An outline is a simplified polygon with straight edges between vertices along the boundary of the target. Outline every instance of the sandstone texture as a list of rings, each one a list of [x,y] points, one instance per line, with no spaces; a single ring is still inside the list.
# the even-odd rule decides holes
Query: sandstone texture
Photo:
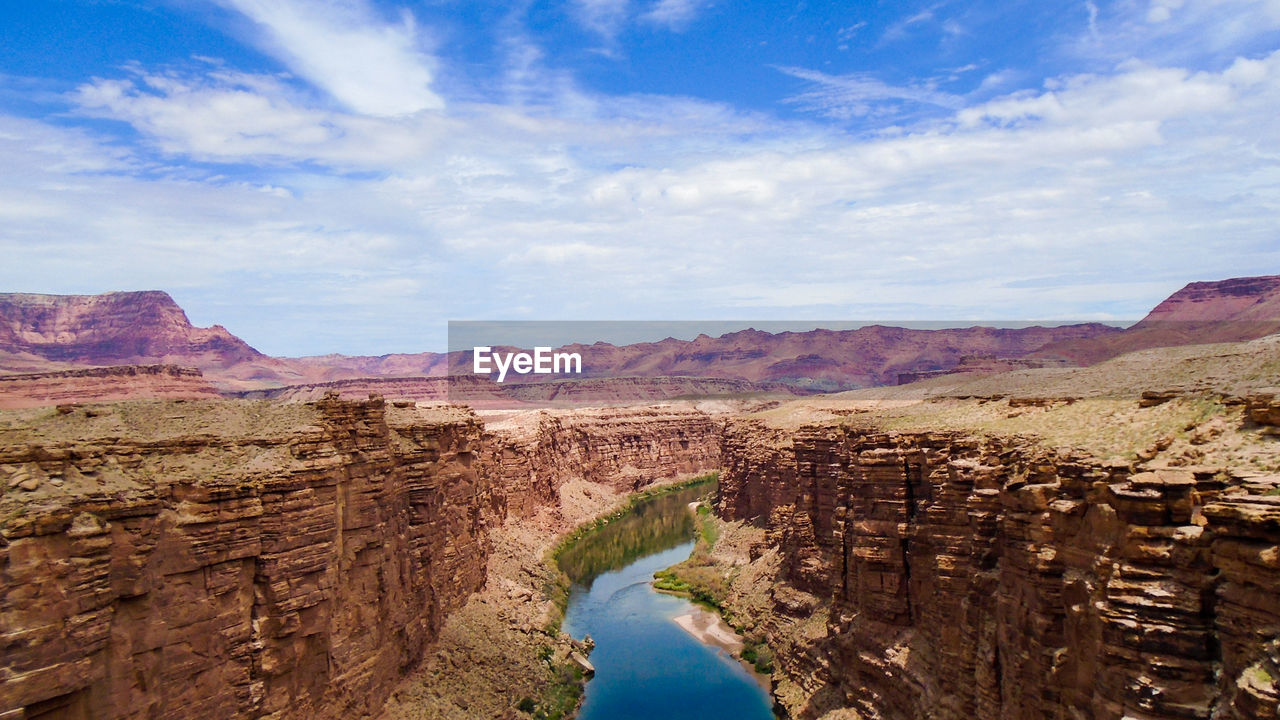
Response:
[[[496,483],[505,489],[507,514],[527,517],[543,506],[560,504],[560,486],[568,480],[579,479],[601,484],[619,492],[633,492],[659,479],[690,476],[720,467],[720,431],[722,422],[698,411],[675,405],[616,409],[526,412],[486,424],[488,438],[484,463]]]
[[[508,517],[536,514],[539,503],[559,502],[563,484],[597,479],[627,490],[654,478],[713,467],[719,462],[718,426],[695,410],[600,411],[507,418],[504,426],[490,431],[465,407],[422,408],[329,398],[313,404],[225,401],[157,402],[0,414],[0,470],[5,492],[0,508],[0,717],[129,718],[341,718],[373,715],[437,640],[447,615],[485,585],[493,531]]]
[[[456,411],[411,418],[387,417],[381,401],[280,409],[197,404],[160,404],[87,419],[58,415],[38,433],[6,433],[0,463],[6,476],[24,472],[44,481],[33,493],[5,494],[0,562],[6,590],[0,604],[3,671],[0,711],[73,718],[178,717],[344,717],[371,713],[436,633],[446,614],[482,584],[493,495],[473,461],[482,428],[472,416]],[[169,426],[183,426],[189,414],[214,426],[190,434],[161,432],[145,439],[119,433],[156,411],[170,413]],[[165,429],[165,417],[146,417],[146,425]]]
[[[206,381],[198,369],[168,365],[145,366],[118,366],[26,374],[0,375],[0,409],[29,408],[81,402],[109,402],[130,399],[152,398],[183,399],[217,398],[220,393]]]
[[[780,554],[771,594],[776,642],[793,645],[785,618],[806,618],[820,608],[828,615],[824,634],[780,653],[783,674],[804,687],[790,708],[801,718],[845,707],[865,718],[1232,718],[1275,718],[1280,697],[1280,478],[1207,467],[1137,468],[1019,438],[950,431],[886,432],[843,424],[824,424],[781,430],[751,419],[731,422],[725,434],[720,510],[727,519],[761,523],[769,533],[753,555]]]

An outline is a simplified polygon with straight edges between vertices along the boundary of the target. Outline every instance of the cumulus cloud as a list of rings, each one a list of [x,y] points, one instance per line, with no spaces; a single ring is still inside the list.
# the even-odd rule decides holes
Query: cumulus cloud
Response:
[[[378,116],[398,116],[444,107],[444,100],[432,90],[432,60],[420,47],[422,41],[411,15],[406,12],[397,23],[386,22],[377,16],[366,0],[219,0],[224,4],[250,18],[262,31],[262,44],[292,70],[326,92],[348,109],[356,113]]]

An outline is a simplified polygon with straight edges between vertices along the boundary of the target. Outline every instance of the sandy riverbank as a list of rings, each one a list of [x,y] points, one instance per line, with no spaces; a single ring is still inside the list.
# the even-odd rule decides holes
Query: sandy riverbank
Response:
[[[743,640],[733,629],[728,626],[718,614],[704,608],[695,606],[691,613],[674,617],[673,621],[683,629],[705,644],[721,648],[735,657],[741,652],[744,646]]]
[[[742,658],[741,653],[745,645],[743,640],[722,618],[719,614],[699,606],[694,606],[690,613],[674,617],[673,621],[700,642],[724,650],[744,667],[766,692],[771,692],[772,684],[771,675],[758,672],[753,665]]]

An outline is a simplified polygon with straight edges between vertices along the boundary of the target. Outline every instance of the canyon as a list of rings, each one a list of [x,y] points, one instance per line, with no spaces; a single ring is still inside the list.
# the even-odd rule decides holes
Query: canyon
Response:
[[[1276,552],[1280,506],[1275,484],[1207,467],[1137,471],[1017,442],[938,432],[890,433],[844,428],[807,428],[780,444],[767,442],[767,430],[739,423],[727,434],[721,510],[728,519],[763,519],[782,556],[782,581],[799,593],[776,593],[776,614],[808,616],[816,603],[828,604],[827,631],[801,653],[783,654],[783,663],[813,694],[795,715],[815,718],[827,707],[851,707],[864,718],[1276,718],[1280,627],[1280,567]]]
[[[807,399],[726,422],[719,513],[744,539],[697,573],[717,573],[725,585],[720,599],[748,636],[764,637],[777,653],[776,693],[794,718],[1158,718],[1249,719],[1278,717],[1280,703],[1280,428],[1275,415],[1280,344],[1270,339],[1137,354],[1080,371],[1012,373],[999,381],[938,377],[931,388],[904,388]]]
[[[719,463],[719,443],[710,418],[694,410],[640,409],[565,416],[541,415],[488,430],[468,409],[328,398],[309,405],[237,401],[172,401],[19,412],[0,426],[0,473],[8,480],[0,517],[0,573],[5,591],[0,601],[0,717],[124,718],[128,717],[243,718],[274,717],[332,718],[373,715],[438,635],[446,616],[485,584],[491,529],[552,501],[570,477],[613,483],[626,492],[657,478],[687,475]]]
[[[991,378],[942,377],[913,385],[720,409],[687,403],[621,408],[478,414],[462,406],[328,396],[305,404],[254,400],[170,400],[6,411],[0,418],[0,473],[8,480],[0,514],[0,569],[6,590],[0,605],[0,717],[522,717],[514,702],[538,688],[504,675],[545,671],[539,652],[563,658],[580,649],[549,630],[550,599],[539,553],[571,526],[567,505],[585,503],[577,521],[656,481],[723,467],[718,507],[727,535],[751,538],[720,571],[731,590],[721,599],[737,624],[773,648],[775,694],[798,718],[1276,718],[1280,669],[1280,393],[1272,387],[1280,344],[1269,339],[1141,356],[1141,373],[1127,373],[1125,356],[1086,370],[1015,370],[997,383],[1008,395],[983,394]],[[1190,358],[1221,370],[1219,377],[1182,376]],[[1116,383],[1091,396],[1079,391],[1101,375]]]
[[[557,576],[546,555],[563,534],[620,506],[631,492],[720,469],[718,543],[695,555],[694,574],[756,650],[768,649],[777,708],[796,718],[903,720],[918,718],[1229,720],[1280,718],[1280,336],[1195,345],[1222,318],[1263,318],[1279,283],[1256,279],[1190,286],[1129,337],[1140,348],[1113,355],[1128,330],[1108,336],[1095,364],[1073,368],[1042,354],[959,364],[965,373],[921,371],[918,382],[823,395],[725,379],[630,377],[603,408],[494,409],[484,401],[451,405],[441,377],[339,378],[229,392],[207,375],[217,368],[280,367],[214,332],[190,335],[170,307],[153,344],[120,341],[147,328],[89,337],[66,329],[64,304],[42,335],[11,333],[4,351],[46,368],[0,378],[0,718],[374,718],[396,720],[549,717],[574,656],[589,649],[557,632]],[[173,360],[203,357],[215,367],[134,364],[81,368],[90,345],[135,364],[135,345]],[[509,391],[530,404],[577,392],[598,401],[598,378],[574,383],[531,383]],[[1167,347],[1150,347],[1155,320],[1172,316],[1209,323]],[[63,341],[75,351],[33,350]]]

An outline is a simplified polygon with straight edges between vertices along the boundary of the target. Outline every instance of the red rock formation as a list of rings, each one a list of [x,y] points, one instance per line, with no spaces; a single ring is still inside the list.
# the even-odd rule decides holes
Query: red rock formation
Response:
[[[821,330],[774,333],[746,330],[713,338],[703,335],[691,341],[669,339],[654,343],[640,343],[618,347],[604,343],[565,346],[564,351],[581,353],[586,374],[601,376],[679,376],[728,378],[759,382],[781,382],[822,391],[896,383],[899,373],[947,369],[957,366],[963,356],[982,355],[1005,358],[1022,357],[1051,342],[1093,337],[1118,332],[1117,328],[1096,324],[1010,329],[983,327],[931,330],[918,330],[876,325],[843,331]]]
[[[48,360],[89,365],[140,364],[163,362],[201,367],[226,366],[265,357],[222,327],[200,328],[193,327],[182,310],[164,291],[120,292],[89,296],[64,296],[12,293],[0,295],[0,351],[34,355]]]
[[[28,372],[66,369],[66,365],[98,365],[172,363],[197,367],[219,388],[230,391],[262,390],[287,385],[309,385],[367,377],[443,376],[451,368],[455,375],[471,373],[469,353],[395,354],[375,357],[331,355],[300,358],[267,358],[220,326],[204,329],[192,327],[185,314],[165,292],[151,291],[82,296],[0,294],[0,370]],[[585,378],[614,379],[613,384],[628,385],[626,378],[711,378],[752,383],[780,383],[813,390],[831,390],[894,383],[900,373],[951,369],[965,356],[979,354],[1002,358],[1022,357],[1048,343],[1094,337],[1117,331],[1109,326],[1092,324],[1050,328],[999,329],[987,327],[935,330],[872,326],[852,330],[767,333],[748,329],[714,338],[703,335],[691,341],[671,339],[621,346],[604,343],[566,346],[565,351],[582,353]],[[622,399],[658,399],[651,393],[636,397],[635,387],[621,393]],[[529,377],[533,381],[564,379]],[[619,394],[606,387],[602,394]]]
[[[1280,276],[1261,276],[1189,284],[1162,302],[1141,321],[1123,332],[1107,336],[1050,343],[1035,353],[1037,357],[1062,358],[1081,364],[1093,364],[1125,353],[1148,348],[1250,340],[1280,332]]]
[[[283,415],[293,425],[281,432],[258,431],[245,435],[177,435],[137,441],[115,437],[5,447],[0,460],[6,470],[44,479],[41,487],[23,497],[23,514],[4,513],[2,648],[7,678],[0,692],[0,712],[24,711],[29,718],[59,708],[57,717],[258,717],[278,712],[294,717],[345,717],[373,712],[405,666],[419,656],[449,611],[482,583],[491,490],[470,460],[481,433],[478,421],[459,413],[422,419],[404,427],[384,417],[382,403],[327,403]],[[243,407],[219,419],[245,422]],[[198,412],[198,406],[173,406],[176,413]]]
[[[100,402],[147,398],[192,399],[220,397],[215,387],[205,382],[199,369],[165,365],[119,366],[16,375],[0,375],[0,409],[7,409],[49,406],[65,403]]]
[[[290,358],[281,358],[294,365],[313,367],[326,370],[337,369],[351,371],[356,377],[393,377],[444,376],[448,374],[448,355],[444,353],[423,352],[421,353],[398,353],[379,356],[351,356],[334,353],[325,355]]]
[[[436,637],[444,617],[484,583],[491,524],[555,497],[560,482],[572,476],[621,484],[713,467],[718,455],[717,427],[694,412],[582,413],[534,418],[532,435],[521,426],[487,432],[465,408],[386,407],[381,400],[354,402],[329,399],[313,405],[220,401],[141,403],[45,415],[33,424],[13,415],[0,418],[0,477],[6,489],[0,513],[0,717],[121,718],[346,718],[372,715]]]
[[[672,339],[618,346],[607,343],[572,344],[556,350],[581,354],[586,378],[716,378],[755,383],[781,383],[800,388],[831,390],[896,383],[900,374],[950,371],[968,356],[981,355],[994,360],[1023,357],[1047,344],[1105,336],[1120,330],[1100,323],[1047,328],[1004,329],[981,327],[932,330],[917,330],[875,325],[846,331],[819,330],[775,333],[746,330],[713,337],[702,335],[692,340]],[[311,368],[304,372],[320,372],[322,367],[369,376],[471,374],[471,355],[457,352],[447,355],[434,353],[361,357],[334,355],[287,359],[292,366]],[[545,381],[531,375],[528,384]]]
[[[363,398],[372,393],[388,398],[422,401],[447,401],[479,409],[492,408],[511,409],[541,407],[567,407],[649,402],[658,402],[684,396],[701,396],[766,392],[794,395],[799,393],[789,386],[710,378],[624,378],[567,380],[556,382],[516,383],[496,383],[486,378],[467,374],[453,377],[416,377],[360,378],[235,393],[238,397],[292,401],[316,401],[332,391],[345,398]]]
[[[1209,468],[1139,473],[1041,449],[1024,441],[974,438],[955,433],[888,434],[827,427],[809,427],[786,439],[755,423],[734,422],[726,432],[720,511],[729,518],[769,521],[772,540],[785,552],[789,582],[831,600],[829,635],[808,657],[779,658],[787,671],[871,719],[1049,718],[1240,719],[1278,717],[1280,666],[1280,555],[1280,498],[1264,492],[1271,484],[1246,482]]]
[[[685,409],[657,407],[576,411],[541,411],[517,424],[490,431],[484,464],[491,469],[495,483],[504,489],[508,513],[518,517],[528,516],[539,506],[556,503],[562,481],[574,477],[607,484],[624,492],[635,491],[659,478],[686,476],[720,467],[720,425],[704,413]]]

